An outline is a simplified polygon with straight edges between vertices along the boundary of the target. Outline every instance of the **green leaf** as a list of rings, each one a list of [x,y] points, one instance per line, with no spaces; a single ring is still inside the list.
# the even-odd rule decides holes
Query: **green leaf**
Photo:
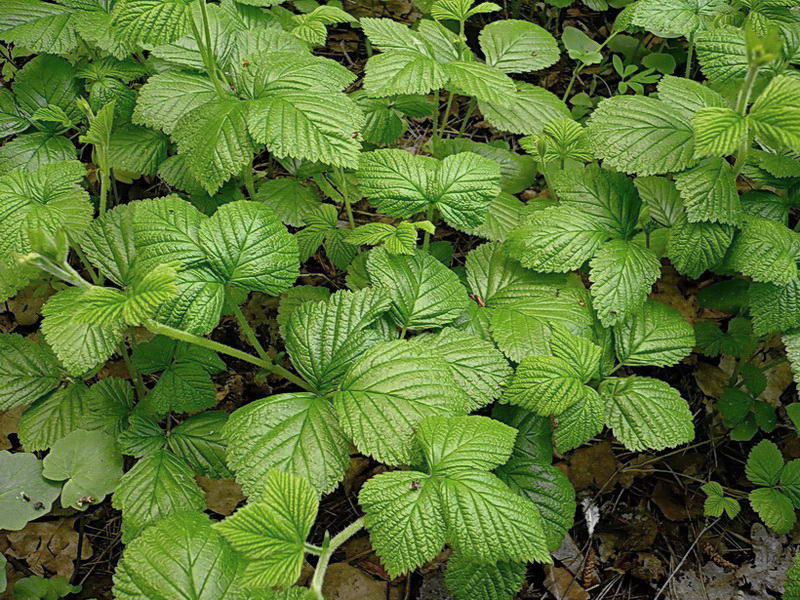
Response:
[[[463,557],[459,554],[454,554],[448,561],[445,579],[448,590],[452,593],[455,600],[512,600],[522,588],[525,579],[526,569],[524,564],[511,562],[483,563]]]
[[[25,410],[19,424],[19,437],[21,445],[28,451],[44,450],[69,433],[86,425],[89,415],[88,396],[86,385],[79,383],[74,383],[41,398]]]
[[[190,2],[186,0],[124,0],[116,5],[113,14],[113,25],[118,36],[141,45],[153,45],[170,42],[179,38],[189,30],[190,24]]]
[[[768,527],[780,534],[787,534],[792,528],[797,520],[791,500],[780,491],[770,488],[758,488],[750,492],[749,499],[753,508]]]
[[[777,484],[780,478],[784,465],[783,457],[777,446],[772,442],[768,440],[763,440],[751,449],[745,467],[745,471],[748,478],[753,484],[760,486],[773,486]]]
[[[695,344],[693,328],[675,308],[648,298],[640,309],[631,314],[614,329],[614,337],[617,356],[621,365],[638,366],[650,365],[662,367],[674,365],[690,354]]]
[[[146,598],[153,600],[166,600],[174,596],[177,590],[181,590],[182,600],[214,600],[238,597],[241,590],[238,579],[242,571],[242,561],[237,553],[213,527],[209,518],[199,512],[182,511],[166,518],[147,530],[138,538],[129,543],[116,569],[114,577],[114,597],[120,600],[139,600]]]
[[[800,253],[800,239],[796,233],[783,225],[761,217],[747,216],[743,223],[743,227],[731,246],[727,260],[729,266],[749,276],[756,282],[769,282],[778,285],[786,285],[796,277],[798,272],[796,261]]]
[[[81,83],[75,78],[76,72],[74,66],[64,58],[43,54],[32,59],[16,74],[12,88],[15,97],[20,110],[26,117],[31,117],[37,109],[47,107],[51,105],[60,108],[75,121],[79,113],[73,101],[81,94]]]
[[[168,138],[161,133],[148,128],[128,124],[114,129],[108,148],[108,159],[109,165],[116,169],[133,173],[153,175],[157,172],[159,165],[167,158]]]
[[[383,289],[363,289],[357,292],[341,291],[321,302],[305,303],[294,310],[285,327],[284,336],[287,350],[298,373],[322,394],[335,390],[348,368],[370,347],[385,340],[384,336],[371,326],[390,307],[390,298]]]
[[[748,122],[744,116],[726,107],[706,107],[698,110],[691,121],[695,132],[695,158],[701,158],[709,156],[721,156],[733,154],[748,134]]]
[[[235,98],[218,98],[199,106],[184,115],[177,123],[173,132],[173,138],[177,143],[179,153],[185,156],[189,170],[209,194],[214,194],[232,175],[237,174],[249,163],[252,157],[252,144],[247,131],[248,123],[246,105]]]
[[[659,81],[658,86],[659,99],[693,115],[702,109],[710,107],[727,108],[729,104],[724,97],[707,85],[690,79],[667,75]]]
[[[506,96],[500,103],[493,103],[486,101],[479,101],[479,110],[490,124],[498,129],[512,133],[530,135],[541,133],[547,124],[558,119],[570,118],[570,111],[559,98],[544,88],[523,82],[516,82],[516,93]]]
[[[790,498],[794,507],[800,506],[800,460],[795,459],[787,462],[781,473],[780,482],[780,487],[781,491]]]
[[[194,110],[214,100],[218,97],[213,84],[208,77],[193,73],[169,70],[150,77],[140,90],[133,116],[134,123],[159,129],[168,134],[172,133],[182,118]]]
[[[547,68],[559,59],[559,51],[556,41],[551,34],[541,27],[527,21],[507,19],[490,23],[481,30],[479,37],[480,46],[488,64],[506,73],[523,73]]]
[[[496,103],[502,103],[507,96],[515,93],[516,89],[514,81],[501,70],[481,62],[466,60],[445,63],[444,69],[449,78],[447,86],[465,95],[473,97],[480,101]]]
[[[310,211],[320,205],[320,196],[313,187],[302,185],[297,179],[286,177],[266,180],[259,186],[253,199],[269,206],[281,220],[284,224],[296,227],[302,227],[307,224],[304,217]]]
[[[382,473],[367,480],[359,494],[359,503],[365,511],[365,524],[370,534],[370,542],[390,575],[394,577],[402,573],[409,572],[433,559],[440,552],[446,541],[446,529],[440,496],[440,483],[425,473],[399,470]]]
[[[602,323],[606,326],[618,324],[642,306],[652,286],[660,275],[660,262],[652,251],[637,244],[620,240],[613,240],[601,245],[591,262],[590,278],[593,284],[591,290],[595,308]]]
[[[31,403],[56,388],[60,381],[60,367],[54,356],[47,346],[16,334],[1,334],[0,339],[0,410],[6,410]]]
[[[17,531],[23,529],[28,522],[48,513],[53,503],[59,494],[61,486],[43,478],[42,473],[42,462],[32,453],[10,453],[6,451],[0,451],[0,468],[4,475],[0,483],[0,527],[5,530]]]
[[[757,136],[765,141],[768,145],[776,147],[787,147],[795,151],[800,151],[800,93],[800,82],[790,77],[783,75],[778,75],[771,80],[769,84],[758,97],[752,106],[748,115]]]
[[[702,491],[708,496],[704,502],[704,516],[721,517],[724,511],[730,519],[734,519],[740,512],[740,507],[739,503],[736,499],[725,497],[722,486],[719,483],[711,481],[701,486]]]
[[[6,142],[0,149],[0,171],[7,173],[17,169],[28,171],[33,171],[51,163],[73,160],[77,158],[76,148],[66,137],[48,132],[36,132],[34,133],[20,135]]]
[[[752,283],[750,290],[750,312],[753,318],[753,330],[756,335],[762,335],[779,331],[786,331],[800,326],[800,279],[796,278],[788,282],[784,287],[766,283]]]
[[[687,218],[690,222],[707,221],[733,225],[738,225],[742,217],[742,211],[733,170],[727,161],[721,158],[710,158],[704,160],[695,167],[676,176],[675,182],[685,206]]]
[[[600,51],[602,47],[599,43],[591,39],[581,30],[571,26],[564,28],[562,36],[562,42],[570,58],[585,64],[593,64],[601,62],[602,58]]]
[[[552,356],[527,356],[520,361],[515,375],[505,390],[503,397],[503,402],[521,406],[542,415],[551,415],[560,413],[585,395],[584,381],[580,373],[563,359]]]
[[[604,241],[611,236],[603,225],[596,217],[572,207],[560,205],[533,212],[523,224],[509,234],[505,246],[509,255],[521,262],[523,266],[539,271],[550,272],[566,272],[576,269],[593,256]]]
[[[553,190],[563,205],[577,209],[615,237],[629,238],[635,231],[641,206],[641,201],[632,180],[623,174],[592,167],[588,167],[577,171],[561,171],[553,179]]]
[[[695,41],[698,59],[703,72],[710,81],[717,83],[723,83],[744,77],[747,71],[748,65],[744,35],[742,29],[729,26],[722,27],[699,32]]]
[[[199,335],[204,335],[209,333],[218,325],[226,298],[226,282],[219,274],[207,267],[195,267],[179,272],[175,281],[177,293],[173,298],[162,305],[155,316],[156,320],[165,324]]]
[[[82,425],[91,430],[98,429],[116,438],[127,426],[129,414],[133,408],[135,402],[132,385],[125,379],[114,377],[106,377],[90,387],[86,401],[89,413]]]
[[[580,400],[573,404],[556,417],[557,425],[553,433],[554,442],[559,452],[564,453],[580,446],[587,442],[602,431],[605,421],[604,406],[599,394],[591,388],[586,387],[587,391]]]
[[[469,400],[454,381],[448,364],[432,354],[421,351],[418,344],[398,340],[373,346],[350,368],[334,398],[334,404],[342,427],[360,451],[388,464],[409,464],[414,428],[428,415],[456,415],[464,412]]]
[[[451,323],[461,316],[468,303],[467,295],[457,276],[429,254],[421,250],[416,251],[414,255],[390,255],[383,247],[371,250],[367,265],[370,281],[374,286],[384,289],[392,300],[391,315],[396,325],[412,330],[425,329],[447,325]]]
[[[528,206],[514,196],[502,191],[489,205],[484,223],[474,228],[466,228],[464,232],[494,241],[504,241],[512,230],[523,220],[528,211]]]
[[[636,5],[632,23],[649,31],[669,37],[673,35],[679,35],[689,38],[699,30],[706,29],[718,17],[729,9],[729,5],[722,0],[643,0]]]
[[[735,230],[732,226],[717,223],[703,222],[692,223],[682,214],[679,219],[671,229],[667,247],[667,256],[679,272],[693,278],[699,278],[702,273],[722,262],[733,239]]]
[[[230,417],[223,431],[228,444],[228,465],[235,471],[237,480],[248,495],[257,499],[260,495],[269,472],[273,469],[280,469],[305,478],[321,494],[333,491],[341,479],[349,462],[349,443],[337,420],[333,407],[328,400],[311,393],[293,393],[271,396],[251,403],[235,411]]]
[[[536,505],[542,517],[548,548],[552,550],[557,549],[573,524],[576,507],[575,490],[566,475],[557,467],[539,464],[531,459],[513,456],[511,460],[497,470],[497,476],[511,489]]]
[[[603,159],[606,167],[638,175],[653,175],[680,171],[694,164],[694,137],[689,116],[662,101],[647,96],[614,96],[601,102],[589,119],[588,131],[596,156]]]
[[[369,93],[376,96],[388,96],[396,94],[426,94],[433,90],[438,90],[446,84],[448,76],[443,66],[431,57],[416,50],[404,49],[377,54],[370,57],[367,62],[363,88]]]
[[[449,365],[454,379],[470,399],[470,406],[475,410],[489,403],[500,395],[502,388],[511,376],[512,371],[503,355],[489,342],[446,326],[436,334],[425,334],[414,337],[412,341],[420,344],[422,348],[441,358]]]
[[[131,414],[129,418],[130,426],[116,437],[122,453],[139,458],[161,449],[166,445],[165,433],[160,426],[156,417],[137,414]]]
[[[278,158],[288,157],[320,162],[336,166],[354,168],[358,165],[360,149],[359,133],[364,125],[363,115],[356,104],[342,92],[306,91],[283,91],[272,93],[264,98],[251,101],[247,109],[247,128],[255,141],[266,144],[271,153]]]
[[[79,592],[82,587],[71,585],[66,578],[60,576],[47,578],[36,576],[22,578],[15,582],[13,591],[15,600],[56,600]]]
[[[303,565],[306,539],[316,518],[318,506],[318,495],[305,479],[273,469],[267,476],[263,490],[257,502],[250,502],[215,527],[226,539],[248,562],[242,576],[245,585],[253,587],[266,587],[291,584],[298,579]]]
[[[34,0],[5,0],[2,4],[2,17],[0,21],[0,38],[6,42],[29,48],[31,51],[56,54],[65,54],[75,50],[78,42],[73,23],[73,11],[66,7]]]
[[[195,481],[193,473],[183,460],[165,450],[158,450],[141,458],[132,469],[124,474],[113,497],[113,506],[123,511],[123,541],[127,543],[139,536],[148,525],[177,513],[188,510],[205,510],[205,497]],[[154,585],[159,585],[158,581],[150,583]]]
[[[577,372],[582,383],[586,383],[595,377],[599,371],[602,357],[602,349],[592,341],[574,334],[563,326],[554,324],[550,326],[552,331],[549,341],[550,350],[553,356],[564,360]]]
[[[137,266],[143,270],[148,270],[160,264],[178,261],[185,267],[191,267],[203,263],[207,260],[205,252],[200,243],[200,224],[207,218],[188,202],[175,195],[171,195],[163,197],[145,200],[136,204],[134,214],[134,235]]]
[[[121,286],[131,283],[133,276],[133,270],[136,258],[136,248],[134,242],[134,221],[135,205],[119,205],[93,221],[80,238],[80,245],[86,255],[104,276]]]
[[[227,413],[220,411],[207,411],[188,418],[172,430],[167,440],[167,447],[177,455],[185,460],[198,474],[213,478],[228,478],[233,476],[226,463],[226,442],[223,436],[223,429],[228,419]]]
[[[601,383],[599,391],[606,406],[606,421],[617,439],[629,450],[638,451],[647,449],[660,450],[689,442],[695,437],[692,416],[687,403],[680,395],[678,391],[662,381],[646,377],[632,376],[625,378],[608,378]]]
[[[289,288],[299,274],[299,263],[296,241],[267,206],[258,202],[246,201],[237,201],[222,206],[208,219],[201,222],[199,229],[201,243],[206,252],[211,268],[230,284],[276,296]]]
[[[461,470],[474,471],[490,471],[505,463],[511,455],[515,443],[516,430],[498,421],[482,416],[467,416],[457,417],[429,416],[421,422],[416,432],[416,437],[424,458],[425,470],[433,475],[447,475]]]
[[[115,441],[110,435],[99,431],[86,431],[78,429],[54,443],[49,453],[44,459],[42,475],[49,480],[58,481],[65,481],[61,494],[61,505],[84,510],[90,505],[102,502],[106,495],[114,491],[122,476],[123,460]]]
[[[132,354],[132,364],[141,373],[162,372],[157,383],[150,391],[144,401],[144,406],[158,414],[164,414],[170,411],[179,412],[195,412],[213,406],[216,402],[216,389],[210,376],[225,369],[225,365],[214,352],[204,348],[162,336],[158,336],[149,342],[137,345]]]

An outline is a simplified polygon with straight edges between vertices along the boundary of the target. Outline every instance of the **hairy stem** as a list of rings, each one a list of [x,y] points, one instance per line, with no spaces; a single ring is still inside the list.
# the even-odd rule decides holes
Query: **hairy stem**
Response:
[[[431,238],[430,232],[426,230],[423,236],[423,250],[427,252],[429,250],[430,240],[430,236]],[[434,210],[433,206],[429,206],[426,212],[426,218],[428,221],[433,222],[434,214]]]
[[[147,393],[147,391],[140,373],[138,371],[133,365],[125,341],[122,341],[119,346],[118,352],[122,358],[128,372],[134,383],[137,397],[140,401],[144,398]]]
[[[253,200],[255,196],[255,185],[253,173],[253,158],[249,162],[244,168],[242,174],[247,192],[250,199]]]
[[[341,167],[337,167],[337,173],[341,183],[340,188],[340,192],[343,197],[349,224],[351,229],[355,229],[355,223],[349,194],[349,190],[345,174]]]
[[[364,527],[364,516],[355,521],[335,536],[323,544],[322,551],[319,558],[311,584],[310,590],[314,598],[318,600],[324,600],[322,590],[325,574],[332,555],[338,548]]]
[[[434,104],[433,121],[432,126],[431,137],[435,137],[438,127],[439,117],[440,103],[440,99],[439,90],[436,90],[434,94]]]
[[[745,116],[748,111],[749,101],[757,78],[759,67],[758,65],[750,65],[744,81],[737,97],[736,110],[740,115]],[[738,176],[742,170],[746,162],[750,147],[750,140],[749,136],[745,136],[737,150],[734,166],[734,177]]]
[[[214,86],[217,93],[221,98],[227,95],[221,81],[219,79],[218,68],[212,51],[210,29],[207,8],[205,0],[200,0],[200,8],[203,30],[202,35],[192,15],[189,19],[195,40],[205,68]]]
[[[250,325],[241,309],[238,305],[234,304],[233,309],[234,315],[239,325],[240,330],[244,335],[248,342],[257,352],[257,353],[262,359],[269,360],[269,357],[266,351],[258,339],[256,333]]]
[[[470,98],[466,112],[462,120],[461,125],[459,129],[459,137],[464,134],[469,120],[472,116],[475,110],[477,104],[475,98]]]
[[[691,34],[688,40],[689,45],[687,53],[687,57],[685,71],[684,77],[689,78],[691,74],[695,42],[694,41],[694,34]]]
[[[452,90],[448,94],[448,98],[446,104],[444,113],[441,120],[440,129],[438,137],[443,138],[447,126],[454,97]]]

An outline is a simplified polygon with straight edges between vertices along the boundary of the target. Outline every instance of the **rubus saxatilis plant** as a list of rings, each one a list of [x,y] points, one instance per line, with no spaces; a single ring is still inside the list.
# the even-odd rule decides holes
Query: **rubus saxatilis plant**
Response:
[[[0,335],[0,410],[25,407],[18,430],[22,452],[0,452],[7,479],[0,491],[0,527],[17,530],[49,511],[55,501],[83,512],[107,498],[122,512],[123,553],[114,578],[114,596],[122,600],[320,599],[327,567],[336,550],[364,528],[390,577],[409,573],[449,548],[446,582],[457,600],[510,600],[523,585],[527,562],[547,563],[574,521],[575,492],[552,458],[589,442],[605,428],[632,451],[661,450],[693,440],[692,411],[678,390],[651,374],[681,361],[696,345],[694,329],[676,310],[648,297],[666,261],[690,280],[713,271],[749,291],[738,318],[749,316],[754,337],[782,333],[792,365],[797,363],[800,317],[797,234],[788,225],[800,176],[799,26],[790,6],[709,2],[700,9],[684,0],[638,0],[619,13],[616,31],[645,29],[687,38],[686,77],[664,76],[651,93],[603,98],[584,124],[551,92],[526,80],[560,58],[556,38],[535,23],[501,18],[482,27],[472,50],[465,23],[501,9],[491,2],[436,0],[413,27],[386,18],[355,18],[334,4],[296,12],[271,1],[120,0],[105,4],[0,0],[0,39],[39,54],[24,64],[0,98],[0,290],[6,299],[27,288],[47,296],[38,335]],[[311,536],[321,496],[337,490],[354,450],[386,466],[363,485],[357,497],[363,516],[316,544]],[[222,358],[247,362],[288,390],[226,412],[217,409],[214,376],[233,367]],[[371,48],[363,80],[338,62],[313,53],[326,42],[328,25],[358,24]],[[248,501],[221,522],[209,519],[195,475],[237,478]],[[753,480],[758,514],[786,514],[792,462]],[[241,308],[251,293],[280,297],[277,319],[285,357],[271,346]],[[518,144],[474,142],[467,133],[478,112],[496,131],[525,135]],[[398,147],[411,117],[426,123],[430,136],[421,153]],[[456,266],[451,243],[434,239],[437,226],[476,236]],[[244,343],[233,347],[209,337],[229,316],[238,324]],[[515,196],[532,185],[540,172],[549,194],[526,203]],[[715,513],[734,508],[714,485],[707,488]],[[322,269],[334,286],[294,285]],[[307,588],[295,585],[308,558],[316,566]],[[111,376],[104,365],[123,360],[128,377]],[[128,183],[153,183],[158,192],[142,195]],[[698,338],[706,351],[714,333],[701,325]],[[731,387],[751,389],[738,370]],[[775,453],[763,445],[751,460]],[[706,81],[692,79],[696,60]],[[461,123],[451,121],[466,97]],[[373,212],[353,210],[365,198]]]

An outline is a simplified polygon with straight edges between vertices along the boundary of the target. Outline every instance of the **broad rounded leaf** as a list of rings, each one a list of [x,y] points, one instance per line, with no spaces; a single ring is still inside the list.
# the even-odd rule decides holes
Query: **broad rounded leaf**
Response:
[[[42,462],[33,453],[12,453],[0,451],[0,470],[3,474],[0,484],[0,528],[13,531],[21,530],[30,521],[48,513],[59,494],[61,486],[42,477]]]

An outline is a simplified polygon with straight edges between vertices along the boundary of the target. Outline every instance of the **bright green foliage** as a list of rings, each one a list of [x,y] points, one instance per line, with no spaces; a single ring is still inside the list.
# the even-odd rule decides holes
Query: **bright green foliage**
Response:
[[[692,122],[695,133],[695,158],[702,158],[708,156],[719,156],[733,154],[748,133],[748,124],[745,117],[728,108],[712,106],[702,108],[695,113]]]
[[[166,450],[158,450],[141,458],[122,478],[113,497],[113,505],[124,512],[123,537],[125,541],[133,540],[150,524],[169,516],[187,510],[201,510],[205,508],[204,496],[194,480],[193,474],[185,462]]]
[[[796,263],[800,248],[800,240],[797,233],[780,224],[762,217],[747,216],[741,230],[731,247],[728,262],[730,266],[751,277],[754,281],[785,285],[794,279],[798,272]]]
[[[606,421],[616,437],[630,450],[641,450],[646,448],[661,449],[673,447],[691,440],[694,435],[692,415],[686,402],[674,388],[659,380],[646,377],[633,376],[626,378],[609,378],[600,385],[599,392],[606,406]]]
[[[358,176],[362,191],[380,211],[392,216],[404,218],[436,208],[451,225],[459,228],[474,227],[484,222],[489,203],[500,191],[498,186],[500,174],[498,165],[473,153],[461,153],[448,156],[440,162],[429,157],[415,156],[400,150],[378,150],[362,155]]]
[[[17,406],[29,404],[51,391],[58,385],[60,379],[58,362],[47,347],[32,340],[15,334],[0,335],[0,410],[7,410]]]
[[[641,308],[614,328],[615,346],[618,359],[622,365],[641,366],[647,365],[668,366],[675,364],[690,353],[695,344],[695,337],[691,325],[687,323],[677,310],[664,304],[648,299]]]
[[[633,24],[654,32],[690,37],[698,31],[706,29],[714,20],[729,9],[727,3],[721,0],[644,0],[636,5],[633,20]]]
[[[227,462],[247,495],[258,498],[271,469],[278,468],[305,478],[320,493],[326,493],[334,489],[342,477],[349,460],[349,445],[332,405],[327,399],[308,393],[293,393],[273,396],[253,402],[233,413],[223,431],[227,444]]]
[[[446,575],[446,584],[456,600],[510,600],[516,596],[523,584],[525,575],[525,567],[523,563],[499,562],[495,564],[485,564],[464,558],[460,555],[453,555],[448,561]]]
[[[24,412],[19,424],[19,436],[22,446],[28,451],[44,450],[69,433],[77,429],[85,428],[87,420],[90,416],[90,399],[91,395],[87,387],[82,383],[73,383],[39,399]]]
[[[185,600],[208,600],[237,596],[241,590],[239,580],[243,565],[239,555],[213,527],[209,519],[200,512],[182,511],[163,519],[129,544],[114,576],[114,593],[116,598],[127,600],[146,598],[154,600],[167,600],[174,597],[175,589],[181,589]]]
[[[479,38],[488,65],[495,67],[506,73],[522,73],[539,70],[548,67],[558,59],[559,52],[555,39],[544,29],[534,24],[525,21],[509,19],[490,23],[482,29]]]
[[[736,188],[734,173],[728,162],[720,158],[710,158],[702,161],[695,167],[677,176],[675,182],[682,198],[688,221],[693,222],[711,222],[734,225],[738,224],[742,218],[740,201]]]
[[[704,503],[704,513],[706,516],[721,517],[723,512],[731,519],[736,518],[740,511],[740,506],[738,501],[734,498],[726,497],[722,486],[719,483],[711,481],[700,487],[707,496]]]
[[[507,457],[512,449],[505,431],[492,426],[486,417],[432,418],[424,423],[417,436],[427,467],[426,472],[396,471],[374,476],[362,489],[359,500],[365,511],[372,542],[383,562],[393,576],[410,570],[435,556],[445,543],[449,543],[458,553],[483,563],[529,560],[549,561],[539,512],[535,505],[516,495],[493,475],[481,469]],[[479,430],[488,441],[480,447],[469,442]],[[484,455],[487,448],[496,448],[497,458],[488,464]]]
[[[122,475],[122,457],[113,438],[107,434],[99,431],[76,430],[56,442],[43,462],[42,475],[49,480],[58,481],[65,481],[61,494],[61,504],[84,510],[90,505],[101,502],[106,495],[114,491]]]
[[[14,584],[13,588],[14,598],[17,600],[56,600],[80,592],[81,587],[72,585],[63,577],[57,577],[45,578],[37,576],[32,576],[17,580]]]
[[[165,337],[159,336],[149,342],[137,346],[132,357],[132,364],[141,373],[161,373],[157,383],[150,391],[145,401],[147,408],[159,415],[168,411],[181,412],[195,412],[209,407],[216,403],[215,389],[210,376],[225,369],[225,365],[214,352]]]
[[[793,460],[785,464],[780,451],[775,444],[767,440],[763,440],[751,449],[745,467],[746,475],[750,481],[758,487],[749,493],[749,499],[753,508],[766,525],[778,533],[787,533],[794,525],[796,521],[795,509],[800,507],[800,461]]]
[[[522,359],[518,367],[514,378],[506,390],[504,396],[505,401],[533,410],[542,415],[558,414],[580,399],[584,393],[582,377],[572,366],[563,359],[553,356],[531,356]]]
[[[750,111],[749,117],[756,134],[766,142],[776,147],[786,147],[796,151],[800,150],[800,85],[795,79],[785,76],[776,76],[759,96]]]
[[[392,302],[390,313],[393,321],[402,328],[413,330],[424,329],[447,325],[456,320],[463,313],[468,301],[465,291],[455,274],[430,255],[421,250],[410,256],[389,254],[384,248],[378,248],[371,251],[367,263],[367,271],[371,282],[375,287],[385,290]]]
[[[457,415],[465,412],[470,400],[455,381],[449,365],[443,359],[411,342],[400,340],[377,345],[367,350],[348,371],[334,397],[334,406],[343,429],[361,451],[389,464],[407,464],[411,456],[414,429],[426,416],[441,415]]]
[[[189,418],[173,429],[167,439],[167,447],[175,454],[186,461],[196,473],[213,478],[230,478],[232,474],[226,465],[226,444],[223,435],[223,429],[228,419],[228,414],[221,411],[206,411]]]
[[[303,564],[305,541],[316,518],[318,501],[316,492],[305,479],[286,473],[272,470],[267,476],[258,500],[250,502],[215,528],[247,561],[242,580],[245,585],[256,588],[290,584],[298,579]]]
[[[22,529],[28,522],[48,513],[60,490],[59,485],[44,478],[42,474],[42,462],[32,453],[18,453],[12,454],[3,450],[0,454],[0,466],[2,466],[3,477],[0,483],[0,528],[14,531]]]

